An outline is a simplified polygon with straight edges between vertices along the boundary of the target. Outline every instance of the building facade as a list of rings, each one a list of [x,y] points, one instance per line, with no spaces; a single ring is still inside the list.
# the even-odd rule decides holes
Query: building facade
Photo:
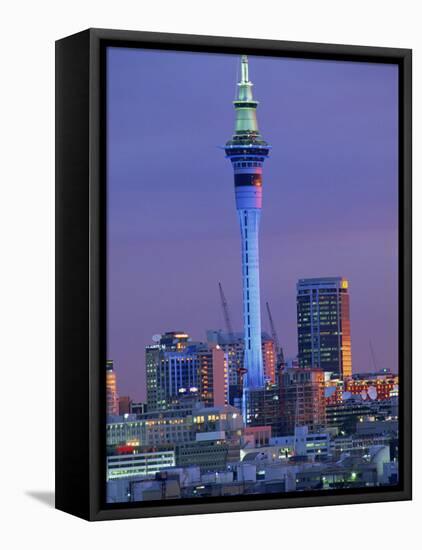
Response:
[[[162,470],[176,465],[174,450],[164,450],[148,452],[139,452],[136,450],[129,454],[117,454],[107,456],[107,481],[114,479],[135,477],[140,475],[145,476],[153,475]]]
[[[300,279],[297,284],[297,316],[298,338],[298,355],[300,367],[304,368],[315,367],[341,378],[346,378],[352,375],[351,333],[350,326],[348,281],[341,277],[328,277],[324,278]]]
[[[299,427],[307,426],[310,433],[324,429],[326,424],[326,409],[325,394],[324,373],[321,369],[311,368],[292,368],[285,369],[280,378],[279,396],[280,400],[280,433],[290,435]]]
[[[189,341],[189,336],[185,333],[170,332],[161,336],[158,342],[146,347],[146,366],[147,400],[148,411],[171,409],[180,402],[185,394],[192,396],[197,394],[197,400],[203,400],[206,405],[212,406],[223,405],[228,402],[228,363],[224,351],[217,345]]]
[[[228,382],[228,361],[227,356],[221,347],[217,345],[210,346],[208,345],[198,346],[197,351],[200,371],[199,376],[200,400],[204,405],[212,407],[219,407],[228,404],[228,393],[229,389]]]
[[[183,443],[196,440],[199,433],[222,432],[226,440],[239,441],[243,433],[243,421],[239,410],[229,405],[225,405],[221,407],[202,407],[197,405],[192,408],[155,411],[141,415],[135,415],[110,417],[106,426],[106,440],[108,448],[118,446],[131,445],[135,447],[157,447]]]
[[[345,381],[345,390],[353,395],[361,395],[373,400],[384,400],[389,399],[392,392],[398,391],[399,380],[398,375],[390,372],[382,371],[372,373],[361,373],[353,375],[353,376]]]
[[[242,374],[243,370],[244,345],[243,334],[237,333],[231,334],[222,330],[207,330],[206,334],[208,343],[212,345],[219,345],[224,351],[227,357],[228,379],[228,387],[229,403],[234,406],[241,407],[241,403],[243,392],[243,378]]]
[[[146,370],[147,392],[147,403],[149,411],[171,408],[172,401],[178,397],[181,390],[197,388],[199,384],[199,364],[198,357],[194,349],[189,349],[188,334],[181,332],[168,332],[161,336],[159,342],[146,347]]]
[[[271,384],[275,384],[276,382],[277,354],[276,347],[274,340],[265,333],[262,333],[262,350],[263,362],[264,374],[265,382]]]
[[[199,467],[201,472],[212,471],[217,471],[225,469],[227,463],[229,448],[228,443],[223,439],[214,439],[178,444],[175,449],[176,463],[177,467],[190,467],[195,466]]]
[[[247,427],[270,427],[273,435],[280,435],[281,413],[279,391],[278,386],[267,384],[264,388],[250,389],[245,397],[245,423]]]
[[[117,385],[116,374],[114,370],[114,363],[111,359],[106,362],[106,411],[107,415],[119,415],[119,400],[117,390]]]
[[[193,421],[196,433],[194,438],[198,441],[210,441],[216,439],[224,441],[227,446],[227,462],[238,462],[240,454],[240,447],[243,434],[243,421],[242,416],[239,410],[229,405],[222,407],[217,407],[197,409],[193,412]]]

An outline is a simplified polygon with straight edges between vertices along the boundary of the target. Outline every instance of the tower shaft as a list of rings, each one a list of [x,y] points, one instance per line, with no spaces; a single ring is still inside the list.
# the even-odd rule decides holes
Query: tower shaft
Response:
[[[244,343],[244,366],[247,371],[246,376],[247,388],[258,388],[264,386],[264,374],[262,352],[260,297],[259,256],[259,228],[261,211],[257,208],[238,209],[241,231],[243,299]]]

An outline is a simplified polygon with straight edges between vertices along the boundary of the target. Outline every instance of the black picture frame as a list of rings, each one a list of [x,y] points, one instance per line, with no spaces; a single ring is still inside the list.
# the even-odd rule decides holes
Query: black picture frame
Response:
[[[412,428],[411,333],[411,168],[412,52],[408,49],[324,44],[98,29],[89,29],[56,42],[56,430],[56,508],[88,520],[101,520],[208,513],[407,500],[412,497],[412,461],[411,432]],[[106,279],[105,230],[106,226],[105,161],[105,48],[109,45],[167,50],[228,53],[384,63],[396,63],[399,68],[399,358],[400,398],[399,402],[400,460],[399,485],[368,490],[341,490],[310,493],[247,496],[195,501],[172,501],[111,505],[105,503],[105,381],[104,377],[106,318],[105,289]]]

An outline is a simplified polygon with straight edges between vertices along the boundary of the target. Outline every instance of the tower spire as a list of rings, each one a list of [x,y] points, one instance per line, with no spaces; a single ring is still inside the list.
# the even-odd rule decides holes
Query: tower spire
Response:
[[[253,83],[249,79],[249,69],[248,58],[245,54],[241,58],[241,71],[240,82],[237,83],[238,90],[237,91],[237,98],[235,101],[235,105],[240,102],[250,103],[252,104],[248,106],[255,110],[258,103],[253,100],[253,96],[252,91]],[[248,107],[246,104],[242,107]]]
[[[244,54],[241,58],[241,82],[242,84],[247,83],[249,82],[248,67],[248,57]]]

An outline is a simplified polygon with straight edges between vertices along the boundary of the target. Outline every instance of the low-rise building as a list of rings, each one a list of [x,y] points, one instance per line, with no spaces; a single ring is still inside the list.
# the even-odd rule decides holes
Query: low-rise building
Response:
[[[200,468],[201,472],[214,471],[219,471],[226,468],[229,450],[229,444],[225,439],[224,433],[220,434],[216,434],[215,438],[209,439],[200,439],[196,441],[178,444],[175,448],[176,458],[176,465],[179,467],[195,466]]]
[[[134,449],[133,453],[125,454],[116,454],[107,456],[107,481],[120,478],[127,478],[139,476],[146,476],[155,474],[159,471],[176,465],[174,450],[161,450],[149,452],[139,452]]]
[[[361,395],[365,398],[373,400],[381,400],[390,399],[391,393],[398,389],[399,381],[398,375],[390,372],[386,369],[381,370],[381,371],[369,373],[358,373],[345,380],[345,391],[349,392],[353,395]]]
[[[243,438],[243,442],[244,446],[256,447],[265,446],[269,445],[269,442],[272,435],[272,431],[271,426],[248,426],[244,428]]]
[[[354,434],[347,436],[340,436],[334,439],[331,447],[334,457],[339,457],[345,454],[355,457],[361,457],[367,455],[371,447],[376,446],[390,446],[392,439],[391,435],[365,435]]]
[[[126,415],[122,417],[109,417],[106,428],[106,437],[108,446],[122,445],[128,442],[137,442],[138,445],[145,446],[156,446],[191,441],[195,439],[195,428],[191,409],[173,410],[148,413],[141,415]]]
[[[267,446],[262,446],[254,449],[249,447],[244,447],[241,451],[241,460],[245,460],[245,457],[251,456],[254,452],[259,460],[264,459],[271,462],[278,461],[285,461],[299,457],[306,458],[306,461],[320,461],[325,460],[331,455],[331,443],[330,436],[327,432],[311,433],[310,434],[307,427],[298,427],[293,435],[285,436],[271,437]]]

